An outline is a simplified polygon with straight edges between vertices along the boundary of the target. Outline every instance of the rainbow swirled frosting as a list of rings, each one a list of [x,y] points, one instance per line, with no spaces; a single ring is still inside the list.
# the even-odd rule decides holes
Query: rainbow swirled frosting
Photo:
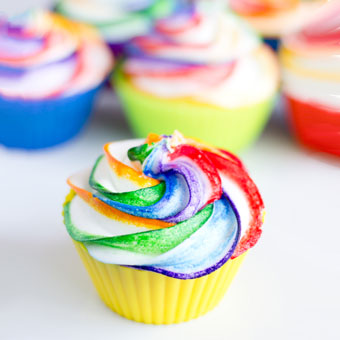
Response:
[[[40,10],[31,10],[8,21],[0,21],[0,95],[12,98],[21,98],[38,99],[66,97],[92,89],[100,85],[112,69],[113,59],[110,51],[92,28],[68,20],[56,14]]]
[[[155,24],[154,30],[147,35],[132,39],[127,49],[127,56],[122,67],[124,75],[129,82],[140,91],[170,100],[181,98],[194,100],[195,102],[209,104],[215,107],[234,108],[255,104],[271,98],[276,90],[278,74],[275,58],[246,24],[224,8],[219,8],[208,2],[199,1],[188,6],[169,17],[158,20]]]
[[[105,41],[111,45],[125,42],[135,36],[144,34],[150,30],[152,21],[155,17],[166,15],[170,13],[175,6],[176,0],[114,0],[110,1],[96,0],[60,0],[56,7],[57,11],[66,16],[75,20],[88,23],[95,26],[100,32]]]
[[[239,159],[226,151],[217,149],[183,136],[176,131],[172,136],[149,135],[146,140],[132,140],[108,143],[104,146],[105,155],[100,156],[92,169],[86,170],[70,177],[67,182],[73,190],[64,208],[65,225],[71,237],[76,241],[82,242],[91,256],[100,262],[123,265],[160,273],[174,278],[185,279],[196,278],[211,273],[220,267],[227,261],[240,255],[256,243],[261,233],[264,206],[260,194]]]
[[[327,1],[323,0],[243,0],[228,0],[230,7],[237,13],[248,20],[256,30],[266,37],[276,37],[294,31],[302,25],[314,12],[316,13],[321,5]]]
[[[340,76],[339,62],[340,44],[340,3],[337,1],[332,1],[322,7],[316,16],[309,21],[298,31],[285,37],[281,51],[281,58],[283,73],[283,88],[285,93],[297,99],[329,109],[338,110],[340,106],[339,88]]]

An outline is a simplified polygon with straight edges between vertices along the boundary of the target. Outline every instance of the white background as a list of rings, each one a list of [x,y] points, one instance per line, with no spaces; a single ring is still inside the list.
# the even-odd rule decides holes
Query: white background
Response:
[[[203,317],[180,325],[158,326],[140,324],[124,319],[110,311],[99,299],[62,223],[61,207],[68,188],[65,181],[70,174],[85,167],[91,166],[107,141],[133,137],[124,118],[111,93],[101,95],[95,115],[90,124],[77,138],[61,146],[38,152],[29,152],[0,148],[0,339],[128,339],[164,340],[169,339],[269,339],[339,339],[340,301],[340,159],[330,158],[305,151],[298,147],[290,136],[279,114],[274,117],[257,143],[241,155],[264,198],[267,212],[263,235],[256,247],[251,250],[228,292],[218,307]],[[10,13],[29,6],[28,0],[23,5],[20,0],[0,0],[0,10]],[[39,1],[29,1],[35,5]]]

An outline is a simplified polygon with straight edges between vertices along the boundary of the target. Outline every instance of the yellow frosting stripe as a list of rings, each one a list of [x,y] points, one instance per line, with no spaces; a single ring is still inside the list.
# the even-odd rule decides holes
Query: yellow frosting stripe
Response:
[[[330,73],[323,71],[319,71],[315,69],[311,69],[303,68],[302,65],[299,65],[293,60],[300,57],[295,53],[291,50],[285,47],[282,47],[280,53],[281,60],[284,67],[299,75],[307,77],[314,78],[321,80],[335,81],[340,82],[340,73]]]

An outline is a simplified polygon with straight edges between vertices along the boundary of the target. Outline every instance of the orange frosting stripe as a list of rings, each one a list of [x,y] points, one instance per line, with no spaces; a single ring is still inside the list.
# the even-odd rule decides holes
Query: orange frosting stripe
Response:
[[[127,214],[116,209],[108,205],[92,195],[92,193],[88,191],[73,184],[69,178],[66,183],[73,189],[75,193],[93,208],[101,214],[109,218],[128,224],[132,224],[138,227],[143,227],[156,230],[173,226],[175,224],[161,221],[153,219],[148,219]]]
[[[145,141],[148,145],[152,145],[150,144],[155,143],[159,142],[162,138],[160,135],[154,133],[150,133],[150,135],[149,133]]]
[[[140,171],[138,171],[130,167],[119,161],[115,158],[112,155],[109,151],[109,147],[110,143],[107,143],[104,147],[104,151],[111,169],[120,177],[123,177],[134,183],[142,188],[150,187],[159,184],[158,180],[146,176]]]

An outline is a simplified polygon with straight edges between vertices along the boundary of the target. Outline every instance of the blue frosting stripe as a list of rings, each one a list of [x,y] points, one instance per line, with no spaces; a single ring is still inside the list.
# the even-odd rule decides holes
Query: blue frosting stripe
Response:
[[[212,215],[206,223],[190,237],[177,247],[162,256],[151,266],[130,266],[135,268],[157,272],[174,278],[183,279],[191,279],[200,277],[208,274],[216,270],[229,260],[233,253],[239,240],[240,234],[240,228],[238,215],[234,210],[233,206],[225,196],[219,200],[214,202],[214,209]]]
[[[154,204],[149,206],[137,206],[125,204],[111,199],[99,193],[93,195],[105,203],[119,210],[131,215],[154,219],[159,219],[161,220],[176,214],[186,206],[187,200],[184,198],[189,196],[186,180],[180,175],[173,171],[170,171],[164,175],[164,179],[166,186],[165,192],[161,200]]]

